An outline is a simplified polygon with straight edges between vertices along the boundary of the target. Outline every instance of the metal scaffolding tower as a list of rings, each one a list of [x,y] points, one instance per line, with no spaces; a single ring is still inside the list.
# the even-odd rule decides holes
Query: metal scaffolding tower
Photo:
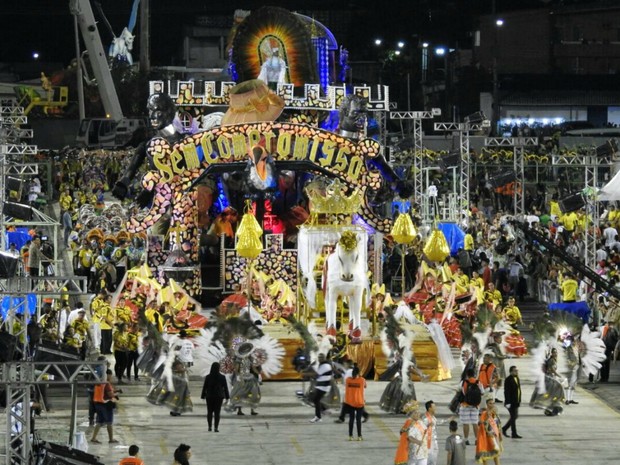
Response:
[[[515,216],[523,215],[525,212],[524,200],[525,196],[524,171],[524,148],[538,146],[538,139],[534,137],[507,137],[505,138],[485,138],[484,146],[491,147],[497,147],[502,148],[509,147],[513,147],[513,168],[516,176],[515,187],[513,193],[513,207]]]
[[[471,131],[479,131],[490,126],[490,123],[487,119],[480,122],[442,122],[434,123],[434,127],[435,131],[450,132],[458,135],[459,142],[460,162],[459,200],[460,200],[459,210],[469,207],[470,181],[471,166],[470,149],[470,143],[469,136]]]
[[[420,203],[426,192],[426,187],[424,183],[423,133],[422,128],[422,120],[426,119],[430,119],[441,115],[441,110],[435,108],[430,111],[390,111],[389,115],[390,119],[399,120],[407,120],[413,122],[413,128],[414,154],[412,164],[414,179],[414,199]]]
[[[71,424],[69,430],[68,444],[73,444],[77,421],[77,388],[81,385],[88,385],[105,382],[105,362],[69,361],[55,362],[16,361],[1,364],[1,384],[4,388],[6,393],[6,427],[4,465],[31,465],[33,457],[33,441],[35,432],[32,427],[31,390],[33,386],[42,385],[71,385],[72,407]]]
[[[614,164],[614,154],[598,155],[595,149],[591,149],[585,153],[574,155],[570,155],[556,154],[552,155],[552,167],[570,167],[574,168],[581,167],[585,170],[585,184],[584,189],[587,208],[587,214],[590,218],[592,222],[592,227],[586,227],[585,236],[585,244],[586,250],[584,264],[589,268],[594,269],[596,265],[596,259],[597,239],[596,232],[599,228],[600,220],[599,207],[599,203],[596,197],[598,174],[599,167],[612,167]]]

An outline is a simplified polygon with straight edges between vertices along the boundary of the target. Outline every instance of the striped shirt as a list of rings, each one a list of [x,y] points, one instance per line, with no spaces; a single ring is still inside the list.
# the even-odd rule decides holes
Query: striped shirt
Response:
[[[322,362],[315,370],[317,374],[315,389],[327,392],[330,390],[331,381],[333,372],[332,371],[332,366],[326,362]]]

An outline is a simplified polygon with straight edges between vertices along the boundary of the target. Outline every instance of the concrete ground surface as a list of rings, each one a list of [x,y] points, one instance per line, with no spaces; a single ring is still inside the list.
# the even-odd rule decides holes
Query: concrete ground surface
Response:
[[[104,464],[115,464],[125,455],[130,444],[139,444],[146,465],[171,465],[174,449],[181,443],[190,444],[193,454],[190,464],[321,464],[326,465],[346,463],[364,465],[392,464],[400,429],[405,416],[385,414],[378,407],[378,401],[387,383],[370,381],[366,392],[367,408],[372,417],[363,426],[363,442],[349,442],[347,424],[334,424],[336,414],[324,416],[322,423],[310,424],[314,410],[298,401],[295,391],[301,388],[301,382],[263,382],[259,416],[250,416],[247,408],[245,417],[223,412],[219,433],[207,432],[206,405],[200,399],[202,380],[194,375],[190,383],[194,408],[193,413],[171,418],[167,408],[149,404],[144,398],[150,385],[145,381],[119,386],[123,391],[115,416],[114,433],[120,444],[108,444],[105,430],[101,431],[98,438],[103,444],[89,444],[88,452],[98,456]],[[541,410],[535,410],[526,405],[533,390],[532,374],[529,367],[530,357],[507,360],[507,365],[517,364],[521,374],[524,403],[521,407],[517,430],[523,439],[504,438],[503,464],[517,463],[523,465],[547,463],[598,464],[619,464],[618,433],[620,414],[594,393],[607,393],[607,400],[618,406],[619,366],[613,365],[611,383],[590,385],[587,380],[578,388],[576,398],[579,404],[566,407],[563,415],[547,418]],[[36,424],[40,437],[61,443],[67,443],[70,420],[68,390],[58,388],[50,392],[53,411],[43,414]],[[416,383],[417,398],[422,403],[432,398],[438,405],[437,417],[446,423],[439,425],[440,465],[445,463],[444,440],[448,433],[447,421],[451,417],[446,405],[451,400],[460,371],[457,367],[452,380],[434,383]],[[88,427],[85,394],[78,402],[78,430],[84,432],[87,439],[91,438],[92,428]],[[467,463],[474,463],[475,445],[467,448]],[[500,403],[499,412],[503,423],[508,419],[507,411]]]

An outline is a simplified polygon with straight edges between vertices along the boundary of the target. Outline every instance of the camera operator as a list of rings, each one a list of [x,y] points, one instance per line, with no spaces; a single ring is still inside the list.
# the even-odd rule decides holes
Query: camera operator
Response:
[[[309,358],[302,348],[298,348],[294,357],[292,361],[294,367],[297,372],[302,373],[308,369],[310,365]]]

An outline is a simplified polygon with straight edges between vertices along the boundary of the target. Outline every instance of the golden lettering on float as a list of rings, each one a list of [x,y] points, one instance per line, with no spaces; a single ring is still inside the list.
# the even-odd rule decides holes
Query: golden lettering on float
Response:
[[[235,160],[241,155],[247,153],[247,149],[246,138],[244,134],[233,134],[232,138],[233,152],[233,157]],[[249,146],[252,147],[252,145]]]
[[[228,138],[224,135],[220,135],[217,140],[217,144],[219,151],[219,158],[224,160],[228,160],[232,155],[230,142]]]
[[[334,153],[335,153],[336,145],[335,141],[328,139],[323,144],[322,151],[325,156],[326,157],[319,160],[320,165],[324,167],[331,166],[333,161]]]
[[[272,153],[275,160],[307,160],[320,166],[345,175],[350,182],[357,182],[365,166],[364,157],[354,152],[354,145],[347,139],[323,132],[314,133],[294,128],[290,131],[280,130],[276,132],[251,129],[246,132],[222,131],[205,133],[177,146],[172,151],[153,150],[153,162],[162,175],[162,182],[169,182],[176,174],[181,174],[186,170],[194,170],[220,162],[242,161],[247,157],[249,148],[264,140],[266,149]],[[198,152],[199,144],[205,159],[200,160]]]
[[[292,159],[295,160],[305,160],[308,152],[309,142],[309,138],[302,136],[296,136],[294,144],[294,149]]]
[[[291,151],[291,140],[292,134],[290,133],[281,132],[278,137],[277,144],[277,153],[284,159],[288,159]]]
[[[212,163],[217,161],[218,157],[213,148],[212,141],[213,135],[209,133],[205,133],[202,137],[200,143],[203,151],[204,157],[204,161],[208,166]]]
[[[252,129],[247,133],[249,145],[251,147],[253,147],[259,143],[261,138],[261,132],[255,129]]]
[[[161,181],[165,183],[170,181],[172,179],[173,175],[171,167],[167,164],[162,161],[165,157],[162,152],[156,152],[153,156],[153,163],[159,170],[162,174]]]
[[[183,145],[183,154],[185,158],[186,163],[186,169],[191,170],[200,167],[200,163],[197,151],[196,145],[194,144]],[[184,171],[181,168],[180,172]]]

